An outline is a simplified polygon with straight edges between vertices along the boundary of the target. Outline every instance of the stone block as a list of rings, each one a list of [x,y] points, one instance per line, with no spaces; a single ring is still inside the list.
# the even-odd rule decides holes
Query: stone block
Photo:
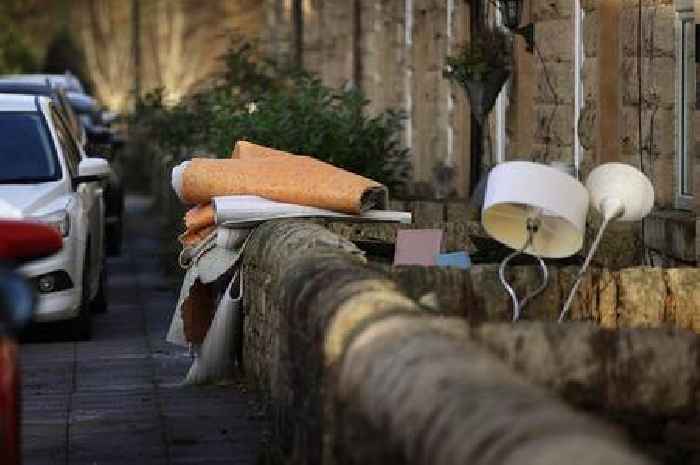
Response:
[[[642,147],[645,151],[647,157],[672,156],[674,149],[674,114],[672,110],[657,109],[655,110],[643,110],[641,123],[642,137]],[[639,111],[637,107],[625,106],[621,110],[620,127],[620,152],[622,160],[627,155],[639,155]]]
[[[598,305],[597,305],[600,321],[600,327],[607,329],[617,329],[617,287],[618,289],[616,278],[614,274],[607,270],[602,270],[597,276],[596,286],[598,295]]]
[[[586,60],[593,57],[597,57],[600,40],[600,11],[588,11],[583,18],[583,44],[584,50],[583,50]]]
[[[600,91],[599,79],[599,59],[595,57],[587,57],[584,62],[582,70],[583,92],[584,100],[592,100],[597,103]]]
[[[644,56],[663,57],[668,57],[673,58],[675,55],[675,22],[676,16],[675,9],[673,4],[661,5],[657,4],[643,8],[642,14],[643,28],[643,42],[642,44]]]
[[[601,0],[581,0],[580,4],[582,9],[586,14],[590,14],[592,12],[596,11],[600,8],[600,4]]]
[[[638,267],[625,269],[618,272],[619,283],[617,296],[618,300],[618,325],[626,327],[660,327],[664,320],[664,316],[666,293],[666,286],[663,277],[663,270],[659,268]]]
[[[537,21],[535,39],[538,44],[544,60],[548,62],[573,62],[573,29],[570,18],[567,19],[556,19],[538,22]]]
[[[471,220],[470,215],[466,201],[458,201],[454,202],[448,202],[445,207],[446,220],[449,222],[457,222],[466,223]]]
[[[573,68],[572,64],[568,62],[545,62],[544,65],[538,63],[536,67],[538,79],[536,83],[537,89],[534,100],[536,104],[554,105],[556,102],[560,105],[572,105],[574,101]]]
[[[668,292],[666,317],[668,321],[672,322],[678,327],[691,330],[700,333],[700,269],[694,268],[682,268],[678,269],[669,269],[665,270],[665,275],[668,288]]]
[[[598,291],[597,287],[599,270],[589,270],[583,277],[573,299],[567,315],[567,319],[575,321],[591,321],[597,323],[600,321],[600,311],[598,307]],[[561,296],[561,303],[558,312],[562,309],[564,304],[570,293],[573,285],[580,269],[577,265],[573,267],[565,267],[558,270],[559,280],[559,292]]]
[[[499,264],[485,264],[483,265],[475,265],[470,268],[470,273],[473,291],[474,291],[474,313],[470,315],[470,319],[481,321],[508,321],[512,319],[512,306],[510,298],[501,284],[499,278],[498,270]]]
[[[666,57],[653,58],[655,59],[643,58],[642,63],[642,96],[645,108],[652,108],[657,107],[667,109],[673,109],[675,102],[675,59]],[[622,92],[622,105],[639,105],[639,98],[638,59],[627,57],[622,60],[621,66]]]
[[[422,201],[414,201],[409,205],[413,214],[413,226],[416,228],[432,228],[439,227],[444,221],[445,217],[444,206],[444,202]]]
[[[648,57],[674,57],[675,41],[674,22],[675,14],[672,0],[665,2],[660,2],[652,0],[643,0],[642,23],[642,55]],[[637,0],[625,0],[625,2],[634,3],[634,5],[624,6],[620,17],[620,37],[630,39],[622,41],[622,52],[624,57],[634,57],[639,55],[638,42],[637,43],[639,18],[638,4]]]
[[[655,211],[645,219],[644,224],[645,232],[644,237],[646,246],[676,259],[689,263],[694,263],[696,258],[695,241],[696,236],[695,225],[695,217],[693,213],[676,210],[666,210],[664,211]]]
[[[570,145],[564,146],[551,144],[548,146],[544,144],[533,144],[531,154],[527,161],[533,161],[543,163],[548,163],[554,161],[561,161],[571,163],[573,162],[573,147]]]
[[[465,222],[457,222],[450,221],[443,223],[442,227],[444,232],[445,242],[444,240],[445,251],[465,251],[470,253],[475,251],[476,249],[473,243],[470,239],[470,230],[469,225]]]
[[[587,150],[595,149],[598,132],[598,106],[595,100],[587,98],[581,111],[578,123],[578,134],[581,147]]]
[[[675,0],[641,0],[641,5],[644,7],[653,7],[659,5],[673,5]],[[640,0],[622,0],[622,5],[623,9],[637,9],[640,4]]]
[[[563,303],[562,298],[559,270],[553,267],[549,267],[549,274],[548,285],[542,293],[533,298],[521,312],[521,319],[543,321],[556,321]],[[506,276],[510,283],[513,287],[521,303],[526,296],[538,288],[542,282],[542,278],[540,270],[538,266],[515,266],[506,271]],[[508,308],[512,311],[512,303]],[[506,290],[501,286],[502,292]]]
[[[677,164],[672,154],[662,156],[658,156],[653,161],[653,168],[654,172],[650,175],[654,186],[655,196],[655,205],[661,208],[668,209],[673,208],[675,200],[675,190],[674,190],[676,174],[675,168]]]
[[[634,7],[623,7],[619,17],[619,38],[624,38],[627,40],[621,40],[621,45],[622,57],[635,57],[639,55],[637,40],[639,19],[637,8],[636,4]]]
[[[542,21],[563,19],[570,18],[572,14],[573,3],[566,0],[533,0],[531,3],[531,21],[538,23]]]
[[[573,118],[573,107],[568,105],[553,106],[547,105],[540,105],[536,107],[536,126],[534,138],[534,143],[539,144],[547,144],[564,146],[573,144],[573,135],[574,131]]]

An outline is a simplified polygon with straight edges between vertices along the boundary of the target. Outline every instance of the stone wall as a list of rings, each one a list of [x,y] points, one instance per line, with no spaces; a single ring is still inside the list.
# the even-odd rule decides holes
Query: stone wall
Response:
[[[400,291],[400,286],[386,274],[368,266],[354,245],[312,223],[277,222],[264,224],[254,232],[244,256],[245,311],[243,361],[246,372],[269,399],[275,425],[275,437],[289,463],[408,463],[453,464],[462,463],[558,463],[576,456],[576,463],[649,463],[623,445],[620,430],[569,409],[547,390],[589,412],[598,412],[631,432],[633,439],[665,463],[692,463],[700,458],[696,445],[687,439],[698,429],[700,341],[693,333],[652,330],[607,331],[591,325],[535,323],[486,323],[470,327],[464,318],[435,315]],[[440,281],[459,277],[449,270],[429,285],[438,288]],[[470,290],[454,301],[471,306]],[[653,434],[662,442],[646,443],[643,433]]]
[[[672,328],[685,329],[700,333],[700,270],[693,268],[670,269],[637,267],[613,271],[592,268],[582,282],[570,310],[570,318],[580,321],[587,321],[608,329],[637,328]],[[394,267],[390,272],[408,295],[448,314],[463,316],[476,323],[487,321],[509,321],[512,315],[511,300],[498,279],[498,264],[474,265],[469,271],[416,267]],[[563,267],[550,266],[549,287],[525,308],[523,318],[527,320],[556,321],[579,268],[575,266]],[[534,266],[515,266],[508,270],[507,276],[520,297],[537,288],[541,279],[538,268]]]

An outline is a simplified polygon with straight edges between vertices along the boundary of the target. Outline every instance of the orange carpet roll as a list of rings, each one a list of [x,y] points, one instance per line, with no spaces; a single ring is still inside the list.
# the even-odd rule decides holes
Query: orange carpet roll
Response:
[[[188,210],[185,215],[185,224],[187,231],[194,232],[200,229],[213,225],[215,222],[214,210],[212,204],[209,203],[204,205],[198,205]]]
[[[235,195],[255,195],[277,201],[321,208],[349,214],[359,214],[371,208],[386,208],[388,189],[379,183],[336,167],[308,156],[293,155],[244,142],[238,142],[231,159],[192,159],[182,173],[182,199],[189,204],[207,204],[214,196]]]

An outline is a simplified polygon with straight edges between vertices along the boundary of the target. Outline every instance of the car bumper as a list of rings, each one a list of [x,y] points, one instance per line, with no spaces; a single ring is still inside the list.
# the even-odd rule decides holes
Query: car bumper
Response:
[[[46,322],[70,319],[78,316],[81,300],[82,289],[81,268],[77,265],[83,262],[78,255],[78,248],[74,242],[65,237],[63,250],[54,255],[41,259],[28,262],[21,267],[18,271],[28,278],[36,278],[52,272],[65,271],[70,278],[72,286],[67,289],[46,293],[37,293],[37,302],[32,320],[39,322]]]

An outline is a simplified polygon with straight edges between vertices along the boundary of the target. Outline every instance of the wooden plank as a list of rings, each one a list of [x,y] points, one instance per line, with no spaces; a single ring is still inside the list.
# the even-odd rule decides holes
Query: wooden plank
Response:
[[[412,148],[414,175],[415,182],[430,191],[444,187],[433,182],[433,170],[445,161],[447,154],[447,132],[448,124],[447,97],[449,85],[442,75],[446,50],[446,21],[447,15],[446,2],[442,0],[414,0],[413,5],[412,45],[411,52],[413,65],[412,84]]]

